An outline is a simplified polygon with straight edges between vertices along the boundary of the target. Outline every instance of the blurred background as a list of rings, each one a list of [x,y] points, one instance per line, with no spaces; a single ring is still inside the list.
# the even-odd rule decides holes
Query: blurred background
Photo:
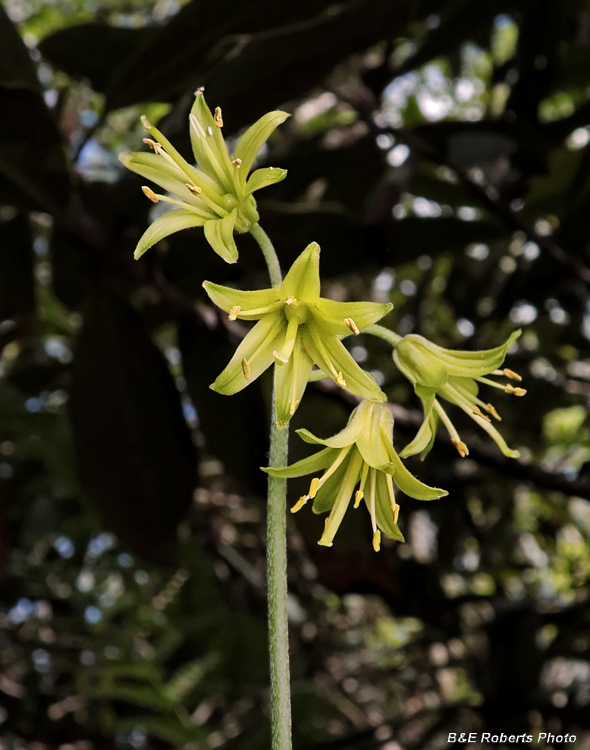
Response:
[[[7,0],[0,9],[0,715],[1,744],[8,750],[191,749],[264,750],[269,747],[264,521],[269,381],[264,377],[234,398],[208,390],[247,328],[212,309],[201,287],[203,279],[252,289],[269,285],[260,254],[249,235],[239,235],[240,262],[228,267],[212,252],[198,229],[174,235],[134,263],[134,244],[158,210],[141,193],[142,180],[118,164],[120,149],[143,150],[140,115],[145,113],[189,156],[188,114],[196,87],[204,85],[210,107],[222,106],[228,142],[269,109],[286,108],[293,115],[268,143],[258,162],[288,168],[288,180],[259,194],[261,221],[286,267],[312,239],[321,243],[324,297],[394,302],[386,324],[400,333],[419,332],[445,347],[495,347],[519,326],[525,330],[506,365],[522,374],[528,397],[488,394],[503,418],[502,432],[522,459],[506,460],[474,423],[449,409],[472,453],[462,460],[442,433],[427,460],[406,463],[423,481],[449,490],[447,499],[427,504],[401,497],[400,523],[408,544],[386,544],[374,554],[368,514],[350,512],[331,550],[316,546],[324,522],[307,509],[289,519],[289,577],[295,749],[426,750],[447,747],[448,732],[575,733],[578,748],[590,748],[590,432],[586,420],[590,381],[590,10],[587,2],[382,0],[272,2],[268,0]],[[347,338],[353,356],[378,378],[394,406],[398,450],[412,438],[420,421],[420,406],[382,341]],[[293,422],[325,437],[343,426],[353,405],[341,390],[313,383]],[[290,448],[293,461],[307,453],[296,435]]]

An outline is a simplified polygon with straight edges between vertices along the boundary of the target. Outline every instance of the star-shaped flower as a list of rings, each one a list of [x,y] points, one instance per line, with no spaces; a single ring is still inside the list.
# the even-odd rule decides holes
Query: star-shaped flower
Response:
[[[469,450],[436,397],[440,397],[458,406],[491,436],[506,456],[517,458],[520,452],[509,448],[500,433],[491,423],[490,415],[497,420],[502,420],[493,405],[478,398],[479,382],[502,390],[513,395],[522,396],[526,394],[526,389],[509,384],[500,384],[483,376],[490,374],[520,381],[522,377],[508,368],[500,369],[508,351],[520,334],[520,330],[513,333],[504,344],[493,349],[477,351],[461,351],[445,349],[418,335],[407,335],[394,349],[393,358],[398,367],[413,385],[416,393],[422,401],[424,412],[424,421],[415,438],[400,454],[403,458],[420,452],[424,458],[432,447],[439,419],[442,420],[450,435],[453,443],[462,457],[469,455]]]
[[[284,180],[287,170],[271,167],[256,170],[248,179],[248,175],[259,150],[277,126],[290,116],[287,112],[276,111],[266,114],[250,127],[240,139],[231,157],[221,131],[223,124],[221,109],[217,106],[214,116],[207,105],[201,89],[196,92],[196,99],[190,114],[190,134],[194,156],[199,168],[194,167],[183,158],[163,134],[143,116],[142,123],[152,137],[143,140],[156,153],[122,152],[118,157],[126,167],[153,182],[177,198],[157,194],[146,185],[142,188],[147,197],[155,203],[162,201],[180,207],[155,220],[140,239],[133,256],[137,259],[153,245],[175,231],[203,225],[205,236],[212,247],[227,263],[236,263],[238,256],[233,234],[246,232],[259,218],[252,192]]]
[[[290,478],[323,472],[321,476],[312,479],[308,494],[301,497],[291,510],[296,513],[312,498],[314,513],[330,512],[319,545],[332,546],[334,537],[349,505],[356,486],[355,509],[363,499],[370,514],[373,533],[373,546],[376,552],[380,547],[381,532],[392,539],[405,541],[397,523],[400,506],[395,500],[394,482],[404,494],[422,500],[432,500],[447,495],[446,491],[423,484],[406,469],[393,446],[393,416],[385,404],[364,400],[352,413],[346,428],[331,438],[323,440],[303,429],[297,431],[301,438],[309,443],[326,446],[323,450],[284,469],[264,468],[273,477]]]
[[[341,342],[341,338],[358,332],[381,319],[393,305],[368,302],[338,302],[320,297],[319,257],[320,249],[317,243],[311,243],[293,264],[280,287],[253,291],[241,291],[205,281],[203,285],[212,301],[229,314],[230,319],[255,320],[259,321],[242,341],[228,365],[211,386],[213,390],[228,395],[240,391],[275,363],[275,389],[277,420],[279,426],[286,425],[297,408],[305,389],[314,363],[340,386],[359,396],[378,401],[385,400],[385,396],[372,376],[360,368]]]

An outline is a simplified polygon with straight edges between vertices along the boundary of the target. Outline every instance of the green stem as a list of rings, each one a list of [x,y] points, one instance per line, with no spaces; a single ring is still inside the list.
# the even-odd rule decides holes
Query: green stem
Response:
[[[279,288],[282,282],[282,275],[280,266],[276,252],[270,239],[258,223],[250,227],[250,233],[258,243],[261,249],[267,265],[272,287]]]
[[[402,341],[402,337],[390,330],[382,326],[374,324],[362,329],[362,333],[369,334],[380,338],[386,341],[395,347]]]
[[[271,698],[271,714],[272,750],[291,750],[291,712],[287,600],[287,547],[286,524],[286,480],[269,476],[268,485],[267,520],[267,581]],[[269,467],[282,468],[287,466],[289,427],[277,428],[275,393],[273,393],[270,438]],[[282,275],[277,255],[271,241],[262,228],[257,224],[251,227],[250,232],[261,248],[267,265],[272,286],[276,288],[282,284]]]

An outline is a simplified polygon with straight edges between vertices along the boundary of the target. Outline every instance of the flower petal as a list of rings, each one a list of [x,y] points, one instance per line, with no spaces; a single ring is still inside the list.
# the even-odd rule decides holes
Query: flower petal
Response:
[[[285,468],[279,469],[268,467],[261,467],[261,470],[274,477],[281,478],[294,478],[321,471],[327,468],[333,461],[336,457],[337,451],[330,449],[324,449],[308,457],[303,459]]]
[[[304,345],[317,366],[334,380],[340,372],[346,383],[346,389],[350,392],[373,401],[385,401],[386,397],[373,377],[361,369],[340,341],[331,331],[326,324],[321,323],[317,318],[312,318],[303,327]]]
[[[365,428],[359,437],[357,443],[358,448],[367,464],[376,469],[389,462],[389,452],[393,435],[393,416],[384,404],[367,402],[372,404],[365,424]]]
[[[222,185],[226,192],[234,192],[234,173],[236,169],[233,165],[220,126],[216,124],[215,120],[205,100],[202,91],[198,91],[189,117],[190,125],[190,135],[194,156],[200,168]]]
[[[266,114],[262,117],[248,129],[240,139],[234,153],[234,159],[241,159],[241,166],[239,170],[239,178],[242,185],[246,183],[246,178],[260,149],[278,125],[282,124],[290,115],[285,112],[277,110]]]
[[[224,260],[228,263],[235,263],[238,258],[238,251],[233,236],[233,232],[237,216],[237,209],[235,209],[222,219],[213,219],[209,220],[204,223],[204,232],[207,240],[215,252]]]
[[[442,489],[430,487],[421,482],[409,472],[393,448],[391,448],[390,455],[390,460],[393,465],[393,479],[401,491],[405,494],[416,499],[423,500],[433,500],[448,495],[448,492]]]
[[[394,520],[394,516],[388,489],[386,476],[381,472],[377,472],[375,511],[377,526],[389,537],[397,541],[404,542],[405,540],[397,524]]]
[[[298,330],[293,351],[288,361],[283,365],[275,367],[274,376],[274,387],[276,407],[277,423],[280,428],[288,423],[295,412],[307,385],[309,376],[313,366],[312,360],[303,349],[301,343],[301,334]]]
[[[358,481],[362,464],[362,459],[358,451],[353,448],[341,464],[319,489],[314,499],[313,512],[319,514],[332,509],[326,528],[329,536],[328,542],[333,538],[342,520],[351,498],[354,488]]]
[[[119,156],[120,161],[130,170],[157,184],[166,191],[174,194],[187,203],[195,207],[196,211],[205,218],[211,218],[215,215],[203,202],[199,197],[189,191],[186,185],[188,178],[176,165],[168,163],[162,155],[146,153],[122,152]],[[202,184],[194,181],[194,184],[202,188]]]
[[[319,298],[313,313],[318,315],[329,325],[333,332],[340,336],[349,336],[353,331],[345,321],[349,319],[353,321],[359,331],[381,319],[392,309],[394,305],[368,302],[338,302],[324,298]]]
[[[249,195],[253,192],[268,186],[276,184],[284,180],[287,175],[287,170],[279,168],[268,167],[270,168],[262,168],[255,171],[248,180],[245,187],[245,195]]]
[[[214,304],[229,314],[236,306],[241,309],[237,314],[237,318],[245,320],[257,320],[266,314],[282,308],[283,304],[276,289],[267,289],[252,291],[243,291],[205,281],[203,287]]]
[[[318,302],[320,291],[319,258],[320,246],[312,241],[294,262],[284,279],[281,288],[281,294],[284,300],[291,296],[303,300],[310,305]]]
[[[430,348],[450,375],[469,377],[479,377],[490,373],[499,368],[504,361],[507,353],[516,339],[520,336],[521,330],[514,331],[504,344],[489,350],[473,351],[463,351],[443,349],[429,342]]]
[[[205,220],[197,213],[187,209],[179,209],[167,212],[152,223],[144,233],[137,244],[134,254],[136,260],[142,256],[147,250],[162,239],[176,232],[181,230],[204,225]]]
[[[367,419],[370,417],[372,402],[364,400],[353,411],[350,416],[347,426],[337,434],[327,439],[319,439],[306,429],[297,429],[297,434],[306,442],[314,444],[321,444],[333,448],[343,448],[356,442],[360,437],[367,426]]]
[[[284,336],[286,325],[283,312],[275,312],[265,316],[253,327],[240,344],[227,366],[210,387],[215,391],[226,395],[230,395],[243,389],[258,377],[274,362],[273,351],[279,346]],[[249,370],[247,378],[242,360],[246,361]]]

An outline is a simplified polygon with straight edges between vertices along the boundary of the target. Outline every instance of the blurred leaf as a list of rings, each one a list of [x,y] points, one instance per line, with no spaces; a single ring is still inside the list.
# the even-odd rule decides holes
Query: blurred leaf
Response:
[[[217,666],[220,660],[219,655],[215,654],[209,654],[206,658],[193,660],[183,665],[173,676],[166,686],[165,689],[166,694],[173,703],[181,701],[199,685],[210,671]]]
[[[28,50],[21,38],[18,31],[8,16],[4,7],[0,4],[0,87],[23,88],[28,89],[33,92],[40,92],[41,89],[34,65]]]
[[[32,239],[29,221],[25,216],[20,215],[11,220],[0,223],[0,320],[30,312],[34,309],[35,301],[34,287],[35,287]]]
[[[172,564],[176,555],[176,528],[190,503],[196,480],[196,453],[182,413],[179,396],[162,355],[152,342],[136,314],[114,296],[103,292],[94,299],[79,340],[73,368],[70,403],[71,415],[83,482],[89,494],[115,532],[137,553],[154,562]]]

